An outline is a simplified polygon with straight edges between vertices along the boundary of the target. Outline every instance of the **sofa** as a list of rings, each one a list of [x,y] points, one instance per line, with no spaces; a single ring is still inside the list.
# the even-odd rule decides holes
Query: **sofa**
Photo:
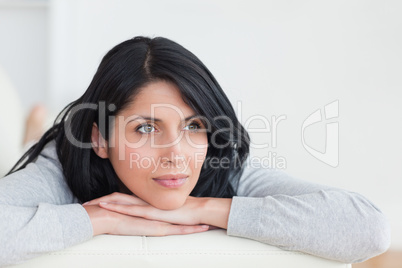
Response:
[[[351,264],[345,264],[321,258],[298,252],[287,251],[249,239],[227,236],[225,230],[219,229],[195,234],[158,237],[101,235],[95,237],[89,241],[66,249],[61,251],[49,253],[12,267],[19,268],[44,268],[48,267],[63,268],[94,267],[98,268],[109,267],[139,267],[143,268],[154,267],[223,267],[238,268],[251,267],[255,268],[262,267],[289,268],[350,268]]]

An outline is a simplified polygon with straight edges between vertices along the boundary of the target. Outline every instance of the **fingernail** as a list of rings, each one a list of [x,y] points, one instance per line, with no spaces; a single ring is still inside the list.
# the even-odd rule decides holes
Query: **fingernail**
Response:
[[[86,202],[82,204],[82,206],[86,205],[90,202]]]
[[[99,204],[105,206],[109,204],[106,202],[100,202]]]
[[[202,225],[201,227],[204,229],[209,229],[209,225]]]

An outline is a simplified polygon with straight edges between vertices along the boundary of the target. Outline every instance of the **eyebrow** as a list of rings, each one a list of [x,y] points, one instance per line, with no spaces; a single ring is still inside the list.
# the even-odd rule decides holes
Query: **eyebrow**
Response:
[[[160,119],[147,116],[142,116],[140,115],[138,116],[133,119],[127,122],[129,123],[138,119],[151,120],[149,121],[159,122],[164,121]],[[182,121],[188,121],[194,118],[196,118],[200,116],[198,115],[192,115],[187,117]]]

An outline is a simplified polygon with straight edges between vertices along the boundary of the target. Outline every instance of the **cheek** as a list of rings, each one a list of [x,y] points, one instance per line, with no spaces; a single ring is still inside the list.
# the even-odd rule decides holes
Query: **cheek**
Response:
[[[208,148],[208,140],[206,135],[204,136],[199,135],[198,137],[190,137],[188,143],[187,143],[189,155],[190,158],[191,156],[191,165],[195,171],[200,171],[205,160],[207,154]]]
[[[137,148],[132,148],[129,146],[125,146],[125,153],[126,159],[125,164],[126,170],[128,169],[130,173],[135,174],[133,175],[149,173],[155,169],[157,164],[158,164],[157,160],[159,156],[157,150],[153,149],[147,144]]]
[[[150,151],[144,146],[140,148],[131,148],[125,145],[124,150],[125,159],[112,163],[116,173],[121,181],[132,193],[140,198],[149,202],[148,191],[144,190],[149,188],[149,178],[151,175],[154,168],[152,161],[147,161],[153,157],[149,155],[152,151]]]
[[[155,161],[151,160],[156,158],[155,151],[148,146],[144,145],[139,148],[130,148],[133,147],[124,143],[117,143],[115,148],[110,148],[109,158],[116,173],[122,182],[125,184],[128,182],[133,181],[133,178],[146,178],[148,174],[152,172],[155,168]]]

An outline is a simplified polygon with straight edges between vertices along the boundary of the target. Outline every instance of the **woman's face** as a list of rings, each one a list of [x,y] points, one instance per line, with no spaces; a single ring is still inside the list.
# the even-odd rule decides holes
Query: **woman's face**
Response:
[[[140,90],[130,105],[116,116],[113,130],[107,145],[103,148],[94,149],[100,157],[108,158],[121,181],[133,194],[152,205],[161,209],[174,209],[182,206],[197,183],[208,148],[207,134],[202,121],[188,105],[184,102],[178,89],[174,84],[162,81],[150,83]],[[97,140],[99,134],[95,125],[93,133],[93,140]]]

